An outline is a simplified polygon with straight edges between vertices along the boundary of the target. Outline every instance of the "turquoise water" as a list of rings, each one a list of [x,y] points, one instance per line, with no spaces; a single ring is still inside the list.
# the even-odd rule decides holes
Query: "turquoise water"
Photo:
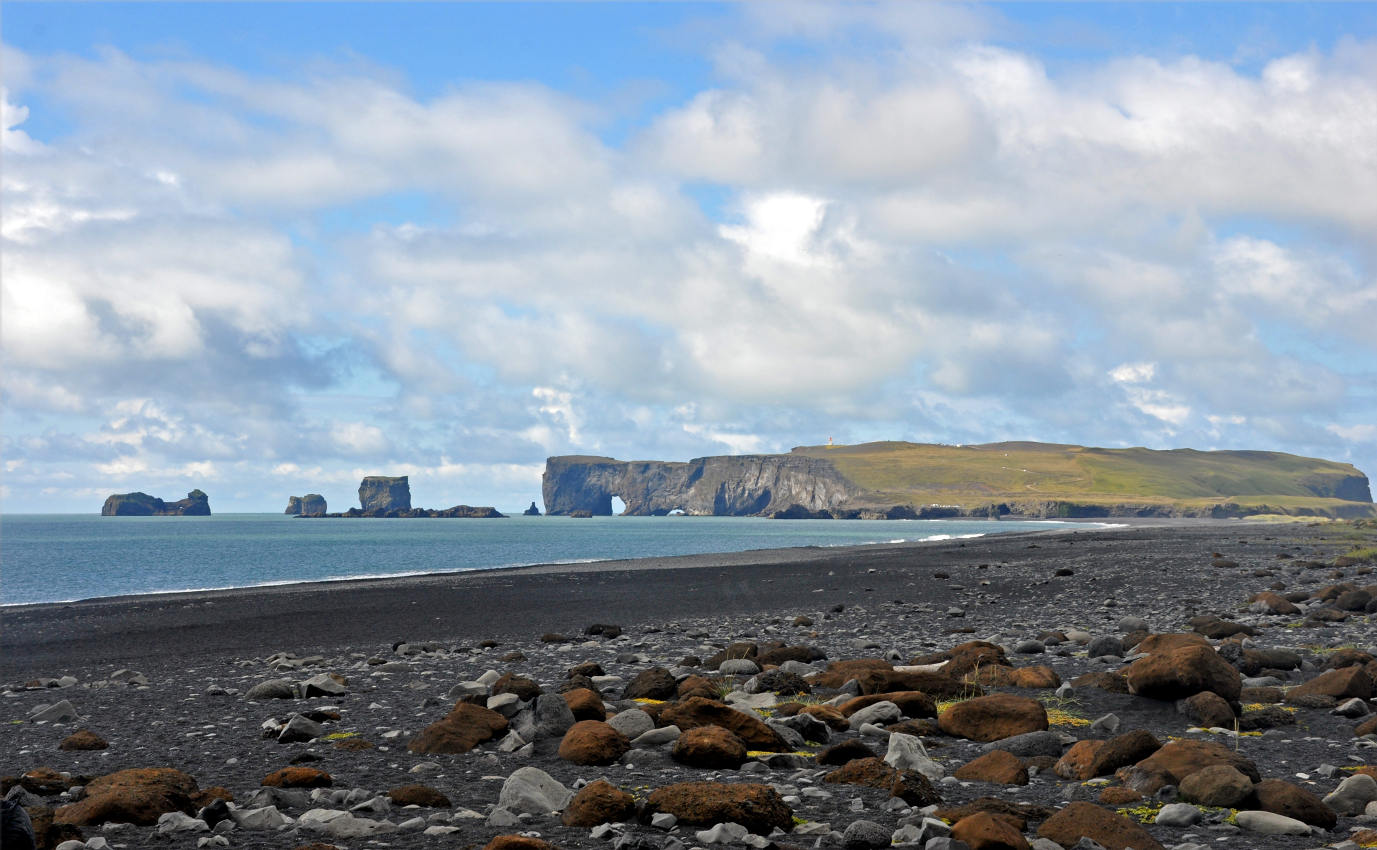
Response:
[[[0,604],[66,601],[118,595],[495,568],[534,564],[725,552],[784,547],[857,545],[1045,529],[1060,523],[1033,521],[916,520],[912,521],[781,520],[715,517],[511,517],[503,519],[299,519],[277,514],[230,514],[207,517],[103,517],[92,515],[13,515],[0,518]]]

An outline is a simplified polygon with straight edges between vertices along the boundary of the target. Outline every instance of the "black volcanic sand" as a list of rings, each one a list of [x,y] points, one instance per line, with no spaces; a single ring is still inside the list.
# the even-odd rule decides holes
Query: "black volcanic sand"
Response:
[[[626,681],[653,665],[672,668],[686,656],[707,657],[734,640],[816,645],[831,660],[892,655],[898,662],[975,638],[1001,642],[1015,665],[1050,664],[1066,682],[1087,671],[1117,669],[1069,642],[1035,655],[1014,655],[1013,645],[1046,630],[1078,628],[1098,635],[1117,635],[1121,617],[1142,616],[1156,632],[1187,631],[1186,619],[1207,612],[1256,625],[1258,646],[1298,648],[1310,670],[1290,673],[1290,685],[1311,677],[1336,646],[1377,647],[1369,617],[1359,612],[1343,623],[1301,626],[1301,618],[1246,613],[1246,596],[1271,586],[1310,591],[1342,580],[1367,585],[1371,566],[1320,567],[1351,546],[1337,526],[1199,522],[1106,530],[1090,527],[919,544],[785,550],[125,598],[3,609],[0,682],[8,683],[0,719],[0,774],[12,776],[42,765],[89,778],[125,768],[173,766],[194,776],[201,787],[224,786],[245,802],[265,775],[303,756],[365,799],[400,785],[423,781],[450,796],[453,809],[358,813],[399,823],[416,816],[459,831],[442,836],[403,832],[333,842],[341,846],[480,846],[497,833],[534,832],[565,849],[608,844],[551,817],[531,817],[515,828],[484,823],[505,777],[521,766],[536,765],[568,786],[602,777],[639,795],[679,780],[771,782],[789,794],[814,784],[832,795],[795,803],[794,817],[840,830],[860,818],[894,829],[913,811],[893,809],[884,790],[821,783],[822,769],[773,770],[752,762],[742,771],[710,771],[679,766],[664,749],[636,750],[610,767],[582,767],[557,759],[558,740],[539,740],[533,756],[499,752],[494,741],[464,755],[415,755],[405,741],[448,711],[450,687],[491,670],[528,676],[553,692],[572,665],[591,660]],[[1197,731],[1171,704],[1079,687],[1066,708],[1089,719],[1115,712],[1127,730],[1222,741],[1255,761],[1265,777],[1286,778],[1323,797],[1348,773],[1321,769],[1377,762],[1369,741],[1352,737],[1356,721],[1306,707],[1295,712],[1298,723],[1240,739]],[[1162,845],[1274,848],[1330,845],[1377,819],[1344,817],[1334,832],[1314,837],[1265,837],[1209,821],[1187,828],[1147,827]],[[1102,786],[1063,781],[1045,770],[1023,788],[947,781],[937,786],[947,805],[989,796],[1053,806],[1095,798]],[[341,714],[325,730],[368,740],[376,748],[347,752],[324,740],[284,745],[262,735],[263,721],[327,705]],[[246,702],[241,695],[258,682],[278,677],[299,681],[325,671],[348,677],[348,693],[324,699]],[[114,846],[195,846],[197,835],[156,836],[154,828],[89,829],[85,836],[105,835]],[[310,832],[234,830],[229,846],[289,848],[319,840]],[[979,745],[936,734],[924,738],[932,756],[950,772],[979,754]],[[25,721],[31,708],[69,699],[83,718],[67,725]],[[629,829],[655,849],[674,839],[700,847],[692,826],[664,832],[638,824]],[[56,745],[79,728],[89,728],[111,742],[107,751],[67,752]],[[277,651],[324,659],[296,672],[276,673],[266,662]],[[797,846],[841,847],[837,834],[780,838]],[[68,675],[79,683],[60,689],[24,689],[30,679]],[[438,643],[438,650],[408,657],[392,652],[397,641]],[[614,639],[582,637],[592,623],[618,624],[625,633]],[[147,676],[144,688],[106,682],[121,667]],[[603,687],[610,708],[622,694],[618,685]],[[572,637],[568,642],[543,642],[548,632]],[[1080,738],[1084,727],[1055,727]],[[1218,554],[1238,566],[1212,566]],[[832,743],[858,734],[833,732]],[[884,741],[866,740],[882,756]],[[1020,691],[1046,699],[1052,691]]]

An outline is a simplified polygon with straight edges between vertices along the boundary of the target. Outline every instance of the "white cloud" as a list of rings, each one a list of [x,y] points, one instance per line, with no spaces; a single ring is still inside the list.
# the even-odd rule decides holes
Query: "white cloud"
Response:
[[[1150,382],[1156,375],[1156,363],[1147,362],[1141,363],[1127,363],[1119,365],[1109,372],[1110,377],[1117,382],[1122,383],[1134,384]]]
[[[1327,430],[1352,443],[1358,443],[1377,444],[1377,424],[1363,424],[1347,425],[1331,424],[1326,426]],[[1377,470],[1371,471],[1377,474]]]
[[[15,90],[4,94],[3,321],[6,406],[17,406],[31,437],[62,413],[114,413],[33,443],[32,457],[90,453],[101,475],[220,475],[344,483],[367,462],[527,493],[537,454],[593,450],[667,456],[771,450],[826,433],[975,441],[1016,435],[1083,442],[1193,440],[1325,450],[1339,439],[1363,443],[1368,416],[1377,300],[1370,235],[1377,230],[1377,50],[1370,43],[1273,59],[1258,75],[1199,59],[1131,57],[1053,73],[1031,52],[970,41],[1000,23],[982,10],[955,6],[747,6],[741,43],[717,48],[718,82],[649,117],[623,145],[602,141],[608,110],[530,83],[458,83],[436,97],[416,97],[394,78],[356,64],[300,79],[266,79],[197,61],[144,61],[110,50],[93,58],[19,56]],[[366,216],[372,199],[417,195],[443,213],[341,232],[324,223],[343,203]],[[38,141],[28,112],[55,102],[73,116],[71,135]],[[769,49],[772,37],[814,39],[819,58],[805,67]],[[846,34],[878,33],[889,49],[851,55]],[[699,180],[722,197],[726,222],[699,209]],[[483,461],[447,456],[459,444]]]
[[[377,426],[359,422],[339,422],[332,426],[330,436],[335,446],[344,454],[366,455],[377,454],[387,451],[389,447],[389,442],[382,429]]]

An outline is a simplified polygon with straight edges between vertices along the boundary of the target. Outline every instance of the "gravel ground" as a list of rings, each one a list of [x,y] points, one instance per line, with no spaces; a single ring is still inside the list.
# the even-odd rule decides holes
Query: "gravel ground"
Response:
[[[1142,617],[1154,632],[1189,631],[1186,620],[1201,613],[1236,619],[1259,629],[1254,645],[1297,649],[1307,662],[1287,683],[1309,679],[1338,646],[1377,652],[1370,618],[1361,612],[1338,624],[1302,625],[1304,617],[1250,614],[1247,595],[1269,587],[1310,591],[1341,581],[1368,584],[1362,564],[1336,571],[1333,558],[1351,546],[1335,526],[1198,523],[1065,530],[923,544],[766,552],[133,598],[5,609],[0,680],[9,683],[1,702],[0,773],[9,777],[42,766],[89,778],[127,768],[172,766],[195,777],[201,788],[224,786],[245,806],[266,774],[295,761],[330,772],[336,789],[360,789],[354,799],[367,800],[397,786],[421,781],[451,799],[452,809],[365,811],[360,816],[400,823],[417,816],[458,830],[441,836],[402,831],[332,842],[342,847],[480,847],[496,834],[528,831],[564,848],[603,847],[624,832],[647,848],[704,846],[692,829],[631,825],[604,839],[538,815],[504,828],[486,822],[506,777],[522,766],[537,766],[570,788],[600,777],[639,796],[678,781],[768,782],[789,797],[803,833],[776,837],[777,844],[841,848],[840,832],[860,818],[892,830],[922,813],[895,804],[884,790],[821,783],[824,767],[771,769],[754,760],[738,770],[710,771],[681,766],[663,748],[635,749],[608,767],[581,767],[557,758],[558,739],[539,739],[530,753],[502,753],[493,741],[461,756],[408,753],[406,741],[449,710],[451,687],[490,671],[518,673],[553,691],[573,665],[591,661],[625,682],[654,665],[673,669],[686,655],[707,658],[734,640],[814,645],[831,660],[886,656],[899,663],[976,638],[1002,644],[1016,666],[1048,664],[1067,682],[1086,672],[1118,669],[1122,663],[1089,658],[1074,641],[1019,655],[1013,647],[1054,629],[1120,636],[1123,617]],[[1063,700],[1049,691],[1019,691],[1088,720],[1113,712],[1127,730],[1221,741],[1256,763],[1263,776],[1287,779],[1323,797],[1348,773],[1340,769],[1377,761],[1372,742],[1352,736],[1356,721],[1320,708],[1300,708],[1293,724],[1242,737],[1195,730],[1173,704],[1081,686]],[[1260,836],[1223,823],[1146,827],[1162,845],[1267,848],[1332,846],[1377,819],[1344,817],[1330,833],[1305,837]],[[945,806],[990,796],[1060,808],[1068,800],[1095,800],[1104,786],[1064,780],[1043,769],[1025,787],[947,780],[936,784]],[[309,709],[338,711],[324,731],[373,744],[372,749],[342,750],[326,739],[285,745],[263,735],[263,723]],[[307,700],[246,701],[242,694],[259,682],[280,677],[301,681],[326,671],[349,680],[345,694]],[[205,833],[160,835],[154,828],[89,829],[116,847],[195,847]],[[237,829],[225,835],[232,847],[294,848],[319,838],[295,826],[281,831]],[[932,757],[949,773],[981,753],[981,745],[935,733],[923,737]],[[63,724],[28,721],[36,706],[69,700],[81,719]],[[110,742],[104,751],[63,751],[57,745],[77,729],[90,729]],[[275,652],[320,659],[284,673],[268,663]],[[621,636],[585,638],[583,628],[594,623],[618,624]],[[24,688],[31,679],[66,676],[76,683],[63,688]],[[119,669],[138,671],[147,685],[111,682]],[[829,743],[859,736],[883,756],[883,739],[835,732]],[[289,816],[340,803],[304,803],[282,809]],[[409,656],[393,651],[400,641],[431,648]],[[1073,738],[1090,735],[1086,726],[1052,727]],[[601,690],[612,708],[622,689],[613,682]],[[541,640],[551,632],[572,637],[563,643]]]

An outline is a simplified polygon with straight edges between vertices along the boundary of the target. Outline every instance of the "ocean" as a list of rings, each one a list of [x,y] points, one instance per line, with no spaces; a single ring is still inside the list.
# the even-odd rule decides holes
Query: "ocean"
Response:
[[[1062,524],[1054,521],[911,520],[780,520],[727,517],[597,517],[590,519],[515,516],[501,519],[300,519],[278,514],[226,514],[207,517],[103,517],[96,515],[8,515],[0,518],[0,605],[70,601],[111,596],[458,571],[540,564],[727,552],[786,547],[859,545],[964,537],[1052,528]]]

